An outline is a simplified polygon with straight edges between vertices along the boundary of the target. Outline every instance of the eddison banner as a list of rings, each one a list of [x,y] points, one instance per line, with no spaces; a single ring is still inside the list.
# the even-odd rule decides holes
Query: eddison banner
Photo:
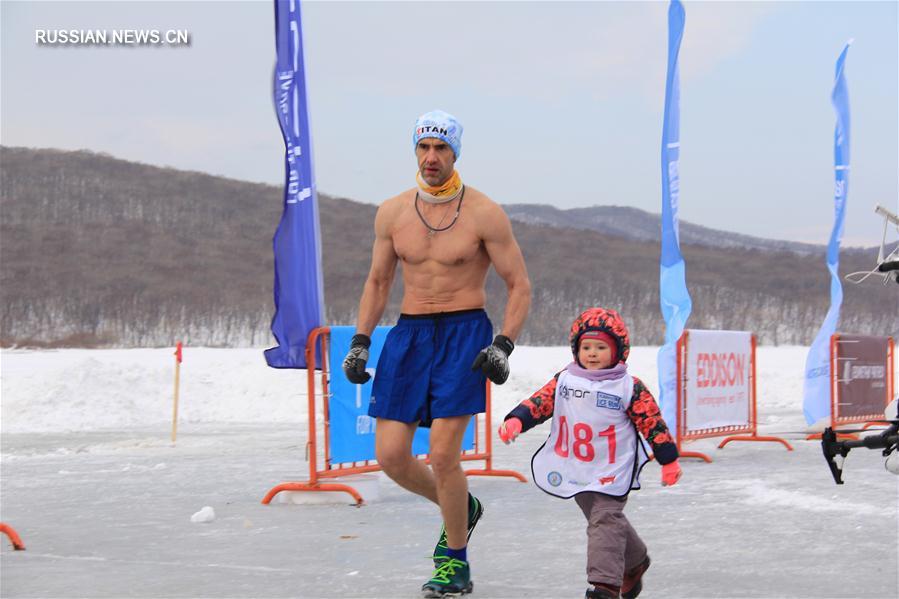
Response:
[[[684,392],[685,415],[684,432],[689,433],[721,427],[744,427],[750,425],[752,373],[752,333],[743,331],[695,330],[690,329],[688,339],[686,362],[686,377]]]

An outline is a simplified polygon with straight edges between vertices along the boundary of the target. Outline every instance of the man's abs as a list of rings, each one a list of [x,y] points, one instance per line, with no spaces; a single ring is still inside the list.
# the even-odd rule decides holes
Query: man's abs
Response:
[[[431,262],[415,265],[404,262],[402,268],[403,272],[404,292],[401,311],[406,314],[423,314],[481,308],[485,307],[486,295],[484,286],[487,268],[477,263],[449,267]]]

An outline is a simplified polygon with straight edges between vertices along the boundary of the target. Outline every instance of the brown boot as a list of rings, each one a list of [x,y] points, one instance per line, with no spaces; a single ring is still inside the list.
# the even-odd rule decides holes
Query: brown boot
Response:
[[[619,599],[619,594],[620,590],[619,587],[603,583],[594,583],[593,588],[586,590],[585,599]]]
[[[649,567],[651,562],[650,557],[647,555],[643,561],[625,574],[621,588],[621,597],[624,599],[636,599],[642,590],[642,576]]]

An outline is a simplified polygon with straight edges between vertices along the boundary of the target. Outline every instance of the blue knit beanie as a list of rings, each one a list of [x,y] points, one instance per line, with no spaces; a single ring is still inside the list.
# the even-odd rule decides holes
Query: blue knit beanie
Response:
[[[448,144],[452,149],[458,161],[461,151],[461,139],[463,128],[455,117],[441,110],[435,110],[424,114],[417,119],[413,135],[413,147],[417,147],[418,142],[424,138],[437,138]]]

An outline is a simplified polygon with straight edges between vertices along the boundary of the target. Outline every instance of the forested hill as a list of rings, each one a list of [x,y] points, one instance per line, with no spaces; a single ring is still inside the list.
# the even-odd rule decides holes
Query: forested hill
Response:
[[[511,204],[503,206],[511,219],[533,224],[543,224],[557,227],[583,229],[641,241],[652,241],[658,239],[661,225],[660,214],[647,212],[633,207],[611,206],[596,206],[563,210],[552,206],[536,204]],[[679,223],[679,240],[683,244],[739,249],[755,249],[771,251],[785,250],[805,255],[819,254],[825,250],[821,245],[760,238],[696,225],[681,219]]]
[[[233,346],[273,344],[268,328],[273,312],[271,239],[282,212],[282,194],[277,187],[123,161],[102,154],[0,147],[0,339],[3,345],[94,346],[163,346],[180,339],[191,345]],[[658,243],[589,230],[512,221],[525,257],[535,293],[532,310],[520,342],[535,345],[563,345],[570,320],[585,306],[600,305],[618,308],[629,322],[634,344],[659,344],[664,334],[658,299]],[[762,343],[807,344],[812,340],[829,306],[829,275],[824,264],[823,247],[808,254],[776,250],[683,245],[693,309],[688,327],[756,331]],[[327,318],[330,324],[352,324],[370,257],[375,206],[319,193]],[[899,291],[894,286],[845,284],[841,330],[854,333],[899,334]],[[876,249],[844,251],[841,255],[841,273],[869,269],[874,263]],[[501,280],[490,274],[488,310],[498,327],[506,295]],[[396,316],[400,289],[397,284],[384,323]],[[715,230],[723,239],[733,234]]]

